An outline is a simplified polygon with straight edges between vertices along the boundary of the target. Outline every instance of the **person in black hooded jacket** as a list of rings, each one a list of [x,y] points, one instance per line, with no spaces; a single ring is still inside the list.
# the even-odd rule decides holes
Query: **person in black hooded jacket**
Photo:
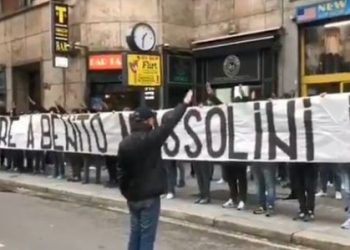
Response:
[[[160,195],[165,194],[167,190],[167,184],[166,171],[162,165],[161,152],[161,148],[177,124],[183,116],[187,107],[192,101],[193,92],[190,90],[186,95],[183,103],[178,105],[172,112],[171,117],[165,122],[156,128],[155,113],[150,109],[146,107],[140,107],[136,109],[131,118],[131,134],[122,140],[119,146],[118,155],[118,171],[120,187],[121,192],[127,200],[131,218],[131,231],[128,250],[152,250],[154,245],[159,217],[160,211]]]

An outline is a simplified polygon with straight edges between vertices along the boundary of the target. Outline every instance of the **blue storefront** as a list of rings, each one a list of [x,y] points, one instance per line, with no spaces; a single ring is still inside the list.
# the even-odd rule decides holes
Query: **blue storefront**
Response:
[[[300,75],[302,95],[314,95],[323,92],[333,93],[346,92],[350,92],[350,0],[334,0],[330,1],[326,1],[310,5],[298,7],[296,11],[296,19],[299,29],[299,45],[300,50],[299,54],[301,63],[300,66]]]

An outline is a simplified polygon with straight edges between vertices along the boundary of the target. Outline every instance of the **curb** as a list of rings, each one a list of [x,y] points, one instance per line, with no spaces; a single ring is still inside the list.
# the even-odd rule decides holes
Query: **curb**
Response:
[[[342,242],[341,238],[335,240],[330,238],[325,237],[325,235],[320,233],[307,231],[296,232],[291,230],[287,232],[282,232],[277,229],[267,228],[263,225],[259,226],[251,226],[246,219],[235,218],[231,218],[223,216],[217,218],[215,217],[207,217],[196,214],[181,211],[162,207],[161,212],[161,217],[168,219],[172,219],[201,226],[205,226],[220,230],[227,232],[232,231],[239,233],[266,239],[273,242],[291,244],[323,250],[343,250],[350,249],[350,242]],[[21,189],[29,190],[33,192],[39,193],[37,196],[41,194],[46,197],[50,197],[56,200],[71,202],[76,202],[83,205],[105,209],[115,208],[122,211],[127,211],[127,205],[125,200],[121,199],[113,199],[68,191],[59,190],[54,188],[43,187],[38,185],[27,184],[12,180],[0,180],[0,188],[10,191],[17,192]]]

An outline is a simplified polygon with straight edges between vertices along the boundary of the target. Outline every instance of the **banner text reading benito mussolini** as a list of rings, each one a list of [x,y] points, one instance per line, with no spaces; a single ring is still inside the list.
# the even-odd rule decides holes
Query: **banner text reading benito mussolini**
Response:
[[[283,100],[252,102],[199,108],[195,107],[188,110],[163,147],[163,158],[185,160],[234,161],[296,161],[303,162],[307,161],[324,162],[350,162],[350,97],[347,93],[317,97]],[[119,142],[130,132],[129,113],[101,113],[97,114],[58,115],[50,114],[25,115],[14,118],[0,117],[0,149],[48,150],[94,154],[117,155]],[[160,125],[163,116],[168,110],[158,111],[158,120]]]

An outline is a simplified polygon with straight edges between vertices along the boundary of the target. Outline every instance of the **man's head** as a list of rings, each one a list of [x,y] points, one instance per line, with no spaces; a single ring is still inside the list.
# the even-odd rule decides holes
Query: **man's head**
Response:
[[[154,128],[156,124],[156,113],[152,111],[149,107],[143,106],[139,106],[134,112],[132,116],[135,127],[138,130],[149,130],[154,129]]]

